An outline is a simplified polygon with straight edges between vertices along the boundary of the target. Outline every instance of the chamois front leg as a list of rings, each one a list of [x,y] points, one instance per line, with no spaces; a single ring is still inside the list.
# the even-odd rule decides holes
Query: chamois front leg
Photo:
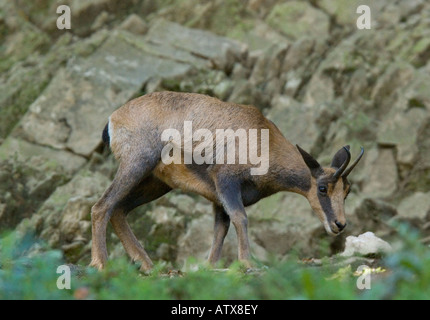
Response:
[[[231,177],[227,176],[217,176],[216,186],[218,197],[235,228],[238,241],[238,260],[250,269],[251,265],[250,259],[251,259],[247,229],[248,221],[245,209],[242,200],[241,195],[240,182]]]
[[[214,228],[214,236],[211,250],[209,256],[208,260],[210,264],[215,265],[219,260],[221,256],[222,249],[224,240],[227,234],[230,224],[230,218],[222,206],[214,204],[215,219]]]

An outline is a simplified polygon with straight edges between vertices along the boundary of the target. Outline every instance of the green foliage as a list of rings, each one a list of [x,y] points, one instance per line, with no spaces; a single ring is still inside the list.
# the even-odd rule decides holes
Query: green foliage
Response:
[[[0,243],[0,299],[143,299],[147,300],[172,299],[351,299],[428,299],[430,295],[428,291],[430,283],[430,253],[429,248],[420,244],[418,234],[403,224],[397,228],[402,248],[380,261],[384,268],[375,268],[371,275],[371,289],[359,290],[356,285],[358,275],[351,265],[332,265],[329,259],[323,261],[323,266],[311,266],[298,262],[297,257],[281,263],[275,263],[270,268],[247,272],[239,263],[235,263],[227,270],[213,270],[201,265],[194,271],[183,272],[170,270],[163,264],[157,264],[149,276],[140,273],[135,266],[124,258],[109,262],[105,270],[99,272],[92,268],[72,266],[71,289],[57,289],[57,279],[62,274],[56,273],[58,266],[64,264],[61,252],[52,250],[28,236],[23,237],[13,233],[3,236]]]
[[[11,299],[64,299],[68,297],[68,293],[62,290],[57,290],[56,283],[58,275],[56,272],[56,267],[62,264],[62,255],[60,251],[50,250],[34,255],[29,252],[43,248],[36,246],[32,246],[32,239],[30,236],[18,237],[16,233],[12,233],[1,238],[0,249],[1,253],[0,258],[0,300]]]

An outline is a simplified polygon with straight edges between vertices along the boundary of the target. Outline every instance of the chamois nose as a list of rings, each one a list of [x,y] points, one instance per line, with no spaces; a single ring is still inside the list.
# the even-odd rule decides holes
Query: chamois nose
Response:
[[[339,230],[340,231],[341,231],[345,228],[347,224],[346,223],[344,224],[340,223],[339,221],[335,220],[335,223]]]

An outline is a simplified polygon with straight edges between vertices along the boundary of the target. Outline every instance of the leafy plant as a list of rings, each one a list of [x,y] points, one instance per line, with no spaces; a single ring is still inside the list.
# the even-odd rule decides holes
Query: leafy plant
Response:
[[[14,232],[6,234],[0,239],[0,299],[143,299],[147,300],[174,299],[319,299],[426,299],[430,298],[428,290],[430,286],[430,249],[420,243],[418,234],[405,225],[397,225],[400,249],[377,262],[380,266],[375,268],[370,272],[371,288],[363,290],[357,289],[357,279],[363,274],[356,271],[350,264],[334,265],[332,259],[322,259],[322,266],[313,266],[299,262],[298,258],[292,257],[283,262],[274,262],[269,268],[247,271],[239,263],[235,263],[227,270],[212,269],[190,260],[193,270],[187,271],[169,270],[166,264],[157,264],[150,275],[145,275],[139,272],[137,267],[124,258],[108,262],[107,267],[101,272],[89,267],[68,265],[71,269],[71,289],[57,289],[57,282],[62,273],[57,273],[57,267],[66,263],[60,251],[50,249],[42,243],[27,235],[22,236]]]

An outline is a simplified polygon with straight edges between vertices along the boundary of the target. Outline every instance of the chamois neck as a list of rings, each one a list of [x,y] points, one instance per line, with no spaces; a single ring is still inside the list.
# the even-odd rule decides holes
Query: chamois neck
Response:
[[[310,171],[307,167],[297,167],[291,166],[291,162],[285,162],[282,168],[281,173],[279,178],[283,191],[293,192],[306,196],[311,187],[311,179],[312,179]]]
[[[270,166],[271,178],[275,180],[278,191],[285,191],[294,192],[306,196],[311,187],[311,173],[298,149],[286,139],[282,133],[273,122],[269,122],[269,128],[271,128],[270,145]]]
[[[277,176],[276,179],[280,184],[282,191],[287,191],[297,193],[306,196],[311,187],[311,181],[312,177],[309,169],[306,165],[297,149],[285,139],[284,147],[275,158],[275,162],[276,164],[274,170]]]

